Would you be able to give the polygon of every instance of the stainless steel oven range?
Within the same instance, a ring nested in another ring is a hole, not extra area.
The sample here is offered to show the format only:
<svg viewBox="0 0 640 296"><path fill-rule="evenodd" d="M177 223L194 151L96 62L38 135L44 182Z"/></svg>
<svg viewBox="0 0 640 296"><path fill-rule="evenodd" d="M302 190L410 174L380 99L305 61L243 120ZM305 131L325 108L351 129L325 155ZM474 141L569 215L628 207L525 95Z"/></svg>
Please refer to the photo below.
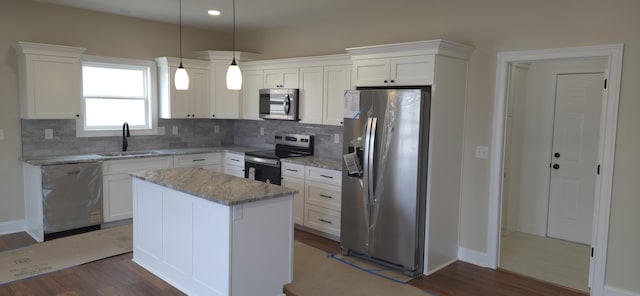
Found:
<svg viewBox="0 0 640 296"><path fill-rule="evenodd" d="M254 151L245 153L245 177L251 179L279 185L281 184L281 166L280 159L285 158L307 156L313 155L314 144L314 137L311 135L307 135L283 133L275 133L275 150Z"/></svg>

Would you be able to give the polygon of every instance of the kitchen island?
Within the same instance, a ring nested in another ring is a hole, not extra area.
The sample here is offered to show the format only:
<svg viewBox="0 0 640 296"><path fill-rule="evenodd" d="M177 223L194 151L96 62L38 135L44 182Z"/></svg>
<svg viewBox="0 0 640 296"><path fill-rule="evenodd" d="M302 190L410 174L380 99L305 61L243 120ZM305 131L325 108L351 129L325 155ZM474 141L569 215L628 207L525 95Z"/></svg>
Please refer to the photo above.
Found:
<svg viewBox="0 0 640 296"><path fill-rule="evenodd" d="M236 177L196 168L176 168L133 173L133 197L134 248L133 261L187 294L194 295L283 295L283 285L292 281L293 229L292 207L294 190L279 186Z"/></svg>

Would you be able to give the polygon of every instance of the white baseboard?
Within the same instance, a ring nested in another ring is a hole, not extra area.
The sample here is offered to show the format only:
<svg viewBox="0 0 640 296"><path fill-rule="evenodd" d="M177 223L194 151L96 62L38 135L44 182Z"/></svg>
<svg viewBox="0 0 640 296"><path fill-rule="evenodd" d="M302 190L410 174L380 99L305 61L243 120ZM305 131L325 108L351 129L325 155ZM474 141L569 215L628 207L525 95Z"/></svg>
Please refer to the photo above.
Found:
<svg viewBox="0 0 640 296"><path fill-rule="evenodd" d="M0 235L15 233L25 231L25 220L16 220L12 221L0 222Z"/></svg>
<svg viewBox="0 0 640 296"><path fill-rule="evenodd" d="M491 266L488 261L488 257L486 253L462 247L459 247L458 255L458 259L465 262L483 267Z"/></svg>
<svg viewBox="0 0 640 296"><path fill-rule="evenodd" d="M605 285L604 290L604 296L640 296L640 293L633 292Z"/></svg>

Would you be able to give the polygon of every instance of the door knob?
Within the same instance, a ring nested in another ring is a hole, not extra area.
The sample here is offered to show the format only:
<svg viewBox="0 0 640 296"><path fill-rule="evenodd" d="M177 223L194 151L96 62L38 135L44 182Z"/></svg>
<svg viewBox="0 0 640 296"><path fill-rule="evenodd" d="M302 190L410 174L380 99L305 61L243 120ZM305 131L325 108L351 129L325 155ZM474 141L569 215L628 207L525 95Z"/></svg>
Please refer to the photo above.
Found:
<svg viewBox="0 0 640 296"><path fill-rule="evenodd" d="M554 157L557 158L561 157L560 156L560 154L556 152L555 154L554 152Z"/></svg>
<svg viewBox="0 0 640 296"><path fill-rule="evenodd" d="M553 169L557 169L555 170L559 169L560 165L559 167L559 164L553 164L552 168L553 166Z"/></svg>

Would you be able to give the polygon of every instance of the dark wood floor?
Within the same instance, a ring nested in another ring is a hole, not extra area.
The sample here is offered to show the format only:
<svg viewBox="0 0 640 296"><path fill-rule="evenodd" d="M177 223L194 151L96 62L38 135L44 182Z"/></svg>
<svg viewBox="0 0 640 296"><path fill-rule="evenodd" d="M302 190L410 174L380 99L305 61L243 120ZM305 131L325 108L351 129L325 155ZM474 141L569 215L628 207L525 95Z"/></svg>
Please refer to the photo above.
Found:
<svg viewBox="0 0 640 296"><path fill-rule="evenodd" d="M132 253L127 253L44 275L6 284L0 286L0 295L27 295L31 296L48 295L62 296L97 295L185 295L179 291L132 262ZM553 295L584 296L585 294L569 290L504 271L487 269L461 262L457 262L428 277L422 276L408 283L418 288L440 296L447 295L503 295L507 296L518 295ZM297 230L294 235L296 240L328 252L335 253L339 252L339 246L336 242ZM35 242L25 233L8 235L0 236L0 251L29 245Z"/></svg>

